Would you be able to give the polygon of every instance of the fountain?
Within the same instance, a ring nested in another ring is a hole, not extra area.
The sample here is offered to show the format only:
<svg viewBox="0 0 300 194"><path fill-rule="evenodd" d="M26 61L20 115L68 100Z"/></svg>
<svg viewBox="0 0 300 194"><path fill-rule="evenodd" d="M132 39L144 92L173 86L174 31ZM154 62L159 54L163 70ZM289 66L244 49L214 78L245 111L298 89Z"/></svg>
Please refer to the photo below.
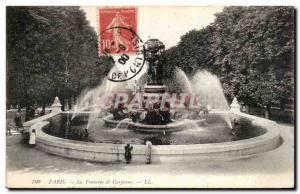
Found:
<svg viewBox="0 0 300 194"><path fill-rule="evenodd" d="M162 83L161 74L163 65L160 61L160 57L164 49L163 43L157 39L150 39L145 44L145 57L148 67L148 72L140 75L136 79L123 82L112 82L106 79L97 87L83 92L78 98L74 112L69 112L54 111L50 114L23 124L26 128L36 129L37 133L36 141L37 147L47 152L67 157L95 161L107 162L124 161L124 148L127 144L133 147L131 154L131 162L149 162L149 156L145 157L149 151L149 146L151 143L151 162L174 161L186 162L202 159L233 159L249 157L255 154L275 149L280 145L282 141L275 122L249 115L240 112L238 100L234 98L230 108L224 95L221 83L216 76L206 71L198 71L190 80L182 70L176 69L176 81L181 84L180 93L169 93L174 89ZM59 105L57 97L54 104Z"/></svg>
<svg viewBox="0 0 300 194"><path fill-rule="evenodd" d="M161 76L162 66L160 60L161 55L165 48L162 42L157 39L149 39L145 44L145 54L148 65L147 82L144 86L143 92L132 91L133 94L125 101L113 109L112 114L104 118L105 124L107 126L114 126L114 124L119 125L118 121L123 123L129 121L126 126L133 129L136 131L152 133L163 133L181 130L185 127L187 121L179 121L171 118L171 109L177 113L183 112L187 107L187 102L196 100L191 99L192 89L189 81L184 72L177 68L177 77L179 82L183 82L183 88L187 88L187 93L183 93L186 95L181 95L181 102L177 108L175 102L179 96L172 99L171 94L167 93L168 88L162 84L162 80ZM206 119L199 119L194 121L188 121L189 123L194 122L196 124L205 120ZM136 104L135 109L130 103ZM200 109L200 107L194 107L194 109ZM125 118L131 118L131 120L125 120ZM180 107L181 106L182 111L178 111ZM198 112L194 118L197 119Z"/></svg>

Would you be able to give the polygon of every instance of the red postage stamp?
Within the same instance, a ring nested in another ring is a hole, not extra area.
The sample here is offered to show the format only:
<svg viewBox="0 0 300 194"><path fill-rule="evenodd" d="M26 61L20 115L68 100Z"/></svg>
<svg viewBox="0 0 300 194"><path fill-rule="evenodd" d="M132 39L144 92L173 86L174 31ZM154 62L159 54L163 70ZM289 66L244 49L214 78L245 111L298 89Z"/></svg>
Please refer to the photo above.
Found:
<svg viewBox="0 0 300 194"><path fill-rule="evenodd" d="M130 31L136 32L137 28L137 13L136 8L99 8L99 30L100 34L99 39L99 52L102 53L106 51L111 54L115 54L120 52L121 49L123 53L131 53L136 51L132 34Z"/></svg>

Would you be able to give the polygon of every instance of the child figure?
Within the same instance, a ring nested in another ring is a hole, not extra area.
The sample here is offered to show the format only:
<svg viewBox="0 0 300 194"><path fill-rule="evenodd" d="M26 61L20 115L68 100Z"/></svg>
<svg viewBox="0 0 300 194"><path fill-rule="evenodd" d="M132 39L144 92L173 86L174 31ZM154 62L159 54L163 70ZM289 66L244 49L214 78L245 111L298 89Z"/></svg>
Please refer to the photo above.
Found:
<svg viewBox="0 0 300 194"><path fill-rule="evenodd" d="M131 152L133 148L134 147L130 146L130 144L128 144L124 147L125 149L125 159L127 164L129 164L131 161L132 156Z"/></svg>
<svg viewBox="0 0 300 194"><path fill-rule="evenodd" d="M151 162L151 157L152 147L152 143L150 141L146 141L145 145L146 143L146 164L150 164Z"/></svg>
<svg viewBox="0 0 300 194"><path fill-rule="evenodd" d="M34 146L35 146L36 142L36 133L35 129L32 129L31 134L30 133L29 145Z"/></svg>

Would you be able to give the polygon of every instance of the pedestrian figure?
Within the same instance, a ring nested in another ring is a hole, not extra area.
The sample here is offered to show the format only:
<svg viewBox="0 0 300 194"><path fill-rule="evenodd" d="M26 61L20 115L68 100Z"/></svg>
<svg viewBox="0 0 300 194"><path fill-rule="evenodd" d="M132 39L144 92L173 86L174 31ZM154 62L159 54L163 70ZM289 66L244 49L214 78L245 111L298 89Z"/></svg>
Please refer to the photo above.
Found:
<svg viewBox="0 0 300 194"><path fill-rule="evenodd" d="M15 121L15 127L18 132L19 130L19 128L23 128L22 121L22 117L21 108L19 107L17 112L16 113L14 121Z"/></svg>
<svg viewBox="0 0 300 194"><path fill-rule="evenodd" d="M146 163L149 164L151 163L151 157L152 147L152 143L150 141L146 141L145 145L146 143Z"/></svg>
<svg viewBox="0 0 300 194"><path fill-rule="evenodd" d="M129 145L131 144L128 144L124 147L125 149L125 159L127 164L131 162L132 155L131 152L133 148L133 147Z"/></svg>
<svg viewBox="0 0 300 194"><path fill-rule="evenodd" d="M6 123L6 128L7 130L6 135L11 136L12 135L11 131L12 125L7 118Z"/></svg>
<svg viewBox="0 0 300 194"><path fill-rule="evenodd" d="M36 133L35 129L32 129L30 136L29 143L30 146L35 146L36 142Z"/></svg>

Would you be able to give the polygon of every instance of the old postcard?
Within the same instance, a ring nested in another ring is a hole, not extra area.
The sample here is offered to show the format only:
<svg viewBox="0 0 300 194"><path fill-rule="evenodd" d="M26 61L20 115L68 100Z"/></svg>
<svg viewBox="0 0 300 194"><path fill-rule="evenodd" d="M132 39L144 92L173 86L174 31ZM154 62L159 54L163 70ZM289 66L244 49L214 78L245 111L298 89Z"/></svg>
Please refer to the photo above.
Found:
<svg viewBox="0 0 300 194"><path fill-rule="evenodd" d="M295 14L294 6L193 6L187 7L153 6L6 6L6 188L222 188L294 188L294 159L295 149L294 122Z"/></svg>

